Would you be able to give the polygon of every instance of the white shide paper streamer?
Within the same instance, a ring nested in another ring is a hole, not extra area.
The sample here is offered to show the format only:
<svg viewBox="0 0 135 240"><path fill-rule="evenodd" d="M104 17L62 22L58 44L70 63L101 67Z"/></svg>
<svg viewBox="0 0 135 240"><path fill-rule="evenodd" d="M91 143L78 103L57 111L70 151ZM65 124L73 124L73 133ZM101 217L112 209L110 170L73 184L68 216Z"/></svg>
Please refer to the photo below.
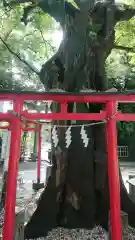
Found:
<svg viewBox="0 0 135 240"><path fill-rule="evenodd" d="M84 130L84 125L82 125L80 135L81 133L81 138L83 141L84 147L86 148L87 147L89 142L89 138L88 138L85 128Z"/></svg>
<svg viewBox="0 0 135 240"><path fill-rule="evenodd" d="M71 130L71 126L69 127L68 128L65 133L66 144L66 148L68 148L70 145L72 141Z"/></svg>

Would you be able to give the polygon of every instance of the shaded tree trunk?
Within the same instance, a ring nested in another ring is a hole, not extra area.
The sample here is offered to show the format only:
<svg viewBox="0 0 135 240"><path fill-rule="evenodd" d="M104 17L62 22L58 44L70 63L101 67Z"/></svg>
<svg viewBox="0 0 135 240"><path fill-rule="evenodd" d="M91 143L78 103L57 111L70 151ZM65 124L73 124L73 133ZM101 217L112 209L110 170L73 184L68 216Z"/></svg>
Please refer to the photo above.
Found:
<svg viewBox="0 0 135 240"><path fill-rule="evenodd" d="M24 131L23 135L22 133L21 144L21 149L20 156L20 160L22 161L26 160L24 159L25 157L25 153L26 149L27 139L28 132L26 131ZM26 126L24 127L27 127L27 123Z"/></svg>
<svg viewBox="0 0 135 240"><path fill-rule="evenodd" d="M86 127L87 133L90 139L88 147L85 149L83 143L80 137L80 128L76 127L72 129L72 143L67 151L62 143L58 148L54 150L52 172L47 185L39 201L37 209L28 223L25 228L25 238L35 238L47 235L48 231L59 226L67 228L85 228L92 229L96 223L108 230L109 200L108 171L107 173L107 157L106 153L101 147L95 150L95 144L93 141L93 135L96 132L95 127ZM135 226L134 216L135 212L135 204L130 199L123 183L121 175L120 174L121 194L121 209L129 214L129 223L131 226ZM60 130L58 135L61 136ZM99 138L97 142L99 145Z"/></svg>

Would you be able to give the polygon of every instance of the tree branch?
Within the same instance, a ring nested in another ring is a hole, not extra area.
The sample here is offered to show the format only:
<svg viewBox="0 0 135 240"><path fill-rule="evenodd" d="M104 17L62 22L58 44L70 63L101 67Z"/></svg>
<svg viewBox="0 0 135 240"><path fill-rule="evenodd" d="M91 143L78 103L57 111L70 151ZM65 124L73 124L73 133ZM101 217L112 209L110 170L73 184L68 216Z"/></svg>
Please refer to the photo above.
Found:
<svg viewBox="0 0 135 240"><path fill-rule="evenodd" d="M3 6L5 7L12 6L16 6L23 3L30 3L31 2L32 4L32 0L15 0L8 2L5 0L3 0Z"/></svg>
<svg viewBox="0 0 135 240"><path fill-rule="evenodd" d="M39 76L39 71L37 70L32 66L24 59L22 59L20 55L14 52L11 48L4 40L0 35L0 39L2 43L3 43L10 53L14 55L17 59L20 59L18 60L22 62L31 69L31 71L35 73Z"/></svg>
<svg viewBox="0 0 135 240"><path fill-rule="evenodd" d="M37 7L39 7L43 12L48 14L58 22L60 23L61 27L64 27L65 25L65 16L68 15L72 17L74 17L75 14L80 12L79 9L78 9L69 2L68 1L60 0L62 1L52 0L52 4L50 1L51 0L39 0L34 2L33 0L14 0L9 3L6 2L4 5L6 7L12 7L25 3L30 3L28 6L24 7L24 13L22 19L22 20L26 25L28 21L28 19L27 21L28 16L32 10L33 10Z"/></svg>
<svg viewBox="0 0 135 240"><path fill-rule="evenodd" d="M135 48L129 47L118 45L114 45L114 47L112 48L116 49L130 52L135 53Z"/></svg>
<svg viewBox="0 0 135 240"><path fill-rule="evenodd" d="M54 53L56 50L56 48L52 46L49 42L50 41L48 41L45 39L41 28L39 28L39 31L42 38L44 45L45 43L45 49L47 46L48 45Z"/></svg>
<svg viewBox="0 0 135 240"><path fill-rule="evenodd" d="M135 16L135 9L134 9L129 6L124 4L124 8L125 9L121 10L117 8L116 9L115 18L116 22L121 21L125 21L129 20L133 17Z"/></svg>
<svg viewBox="0 0 135 240"><path fill-rule="evenodd" d="M65 15L64 0L59 1L55 0L52 0L52 4L49 0L43 0L35 1L35 2L31 0L12 0L14 1L10 1L10 3L5 2L4 5L6 7L12 7L17 6L24 3L31 3L28 6L24 7L24 13L22 19L22 21L26 24L27 24L27 20L28 16L32 10L33 10L37 7L38 7L45 13L47 13L63 26L64 26L65 19Z"/></svg>

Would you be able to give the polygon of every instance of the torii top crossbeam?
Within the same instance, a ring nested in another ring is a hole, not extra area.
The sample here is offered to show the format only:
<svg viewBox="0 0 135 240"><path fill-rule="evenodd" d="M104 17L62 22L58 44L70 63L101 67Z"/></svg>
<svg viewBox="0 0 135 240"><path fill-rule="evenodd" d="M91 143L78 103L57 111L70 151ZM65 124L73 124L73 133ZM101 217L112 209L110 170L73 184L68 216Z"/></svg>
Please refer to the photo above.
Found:
<svg viewBox="0 0 135 240"><path fill-rule="evenodd" d="M74 102L97 103L106 103L109 101L113 101L114 103L119 102L128 102L132 103L135 102L135 91L119 92L81 92L77 93L57 92L44 92L22 91L16 91L4 90L0 90L0 101L13 101L21 104L22 105L26 101L48 101L59 102L61 105L61 109L60 113L29 113L25 111L22 110L22 106L21 108L19 112L21 116L30 120L53 120L88 120L86 121L91 120L102 121L106 119L106 111L102 111L99 113L68 113L67 108L67 104L70 102ZM124 121L135 121L135 114L133 114L117 112L115 116L115 120ZM11 113L0 113L0 121L7 120L11 119ZM17 112L19 111L14 111Z"/></svg>
<svg viewBox="0 0 135 240"><path fill-rule="evenodd" d="M6 90L0 90L0 100L7 100L7 101L11 100L15 100L19 98L24 101L33 100L41 100L48 101L50 100L60 102L85 102L105 102L111 100L115 100L121 102L135 102L135 91L133 90L122 92L81 92L77 93L59 92L44 92L26 91Z"/></svg>

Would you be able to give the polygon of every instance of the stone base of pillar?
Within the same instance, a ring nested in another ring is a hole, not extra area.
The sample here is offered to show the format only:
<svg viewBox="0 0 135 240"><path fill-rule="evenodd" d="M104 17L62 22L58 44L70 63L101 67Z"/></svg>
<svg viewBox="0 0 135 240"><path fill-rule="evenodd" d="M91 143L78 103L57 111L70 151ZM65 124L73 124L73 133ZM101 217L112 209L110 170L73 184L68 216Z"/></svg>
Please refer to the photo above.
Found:
<svg viewBox="0 0 135 240"><path fill-rule="evenodd" d="M34 183L33 183L32 187L34 191L37 191L44 188L44 183L36 182Z"/></svg>
<svg viewBox="0 0 135 240"><path fill-rule="evenodd" d="M31 160L32 162L36 162L37 160L37 154L31 153Z"/></svg>

